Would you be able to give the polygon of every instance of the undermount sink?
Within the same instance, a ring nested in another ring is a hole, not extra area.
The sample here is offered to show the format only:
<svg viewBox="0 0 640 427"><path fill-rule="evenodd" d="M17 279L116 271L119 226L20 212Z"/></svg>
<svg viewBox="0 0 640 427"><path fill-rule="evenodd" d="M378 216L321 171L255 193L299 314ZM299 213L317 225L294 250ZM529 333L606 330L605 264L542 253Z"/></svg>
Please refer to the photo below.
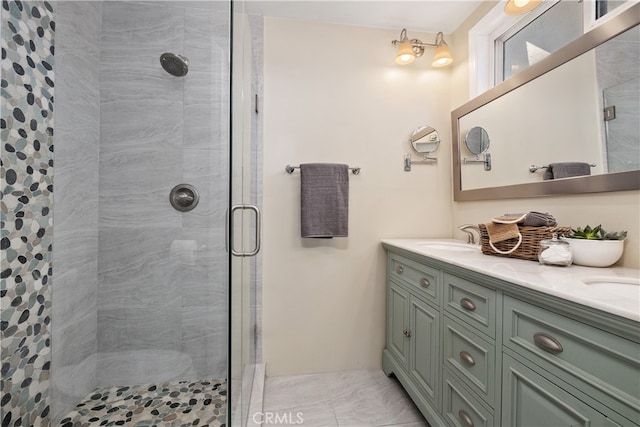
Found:
<svg viewBox="0 0 640 427"><path fill-rule="evenodd" d="M631 286L640 286L640 278L624 277L590 277L582 279L582 282L592 288L599 287L605 288L611 290L615 288L627 289Z"/></svg>
<svg viewBox="0 0 640 427"><path fill-rule="evenodd" d="M436 241L430 242L428 241L426 242L417 243L419 247L427 249L431 249L447 251L464 252L476 252L480 250L480 246L470 244L454 242L446 242Z"/></svg>
<svg viewBox="0 0 640 427"><path fill-rule="evenodd" d="M640 278L628 277L593 276L585 278L581 280L583 284L600 296L601 300L606 300L610 299L617 300L622 297L632 301L636 304L640 306Z"/></svg>

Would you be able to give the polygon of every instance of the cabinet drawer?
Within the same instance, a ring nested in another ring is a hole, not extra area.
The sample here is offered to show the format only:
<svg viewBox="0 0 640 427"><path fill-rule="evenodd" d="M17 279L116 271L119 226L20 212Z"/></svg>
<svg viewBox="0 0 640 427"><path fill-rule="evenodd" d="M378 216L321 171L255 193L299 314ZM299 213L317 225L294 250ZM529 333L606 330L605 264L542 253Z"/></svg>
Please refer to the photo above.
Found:
<svg viewBox="0 0 640 427"><path fill-rule="evenodd" d="M448 423L452 426L457 427L491 427L495 425L492 411L486 408L451 375L445 368L443 386L444 401L443 414Z"/></svg>
<svg viewBox="0 0 640 427"><path fill-rule="evenodd" d="M446 365L455 373L475 392L492 406L495 401L495 379L496 375L495 368L496 355L494 343L488 341L460 323L446 317L444 317L444 360Z"/></svg>
<svg viewBox="0 0 640 427"><path fill-rule="evenodd" d="M460 319L475 327L486 334L491 338L495 338L496 322L496 291L449 274L444 274L445 301L445 310Z"/></svg>
<svg viewBox="0 0 640 427"><path fill-rule="evenodd" d="M596 426L618 426L615 422L602 414L535 372L505 354L503 362L503 384L502 425L516 427L561 426L581 426L585 427Z"/></svg>
<svg viewBox="0 0 640 427"><path fill-rule="evenodd" d="M564 316L512 298L505 295L504 302L504 317L503 340L505 346L531 360L592 398L633 420L640 420L640 345L634 342Z"/></svg>
<svg viewBox="0 0 640 427"><path fill-rule="evenodd" d="M428 302L439 304L440 286L440 274L439 270L423 265L395 254L391 254L389 264L389 273L391 278L410 287L413 290L424 296Z"/></svg>

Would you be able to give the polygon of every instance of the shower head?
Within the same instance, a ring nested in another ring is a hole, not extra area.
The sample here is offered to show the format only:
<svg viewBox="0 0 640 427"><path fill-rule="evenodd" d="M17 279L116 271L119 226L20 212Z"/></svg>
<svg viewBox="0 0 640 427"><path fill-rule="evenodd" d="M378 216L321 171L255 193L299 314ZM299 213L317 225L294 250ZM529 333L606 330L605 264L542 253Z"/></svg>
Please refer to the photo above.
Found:
<svg viewBox="0 0 640 427"><path fill-rule="evenodd" d="M181 55L170 53L163 53L160 57L160 61L161 65L165 71L174 76L179 77L185 76L188 72L189 60L185 57Z"/></svg>

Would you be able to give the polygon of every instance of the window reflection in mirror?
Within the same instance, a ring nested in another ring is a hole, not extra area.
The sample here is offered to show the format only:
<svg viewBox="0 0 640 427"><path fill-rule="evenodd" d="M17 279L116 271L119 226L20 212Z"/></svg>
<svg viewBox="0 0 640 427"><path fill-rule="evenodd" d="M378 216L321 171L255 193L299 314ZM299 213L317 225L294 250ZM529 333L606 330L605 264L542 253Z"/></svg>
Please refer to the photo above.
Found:
<svg viewBox="0 0 640 427"><path fill-rule="evenodd" d="M497 42L502 44L502 55L497 55L498 62L502 56L502 76L498 76L497 81L502 81L512 76L521 70L535 63L583 34L583 3L572 1L559 1L534 20L515 33L509 31ZM495 68L499 70L500 66Z"/></svg>

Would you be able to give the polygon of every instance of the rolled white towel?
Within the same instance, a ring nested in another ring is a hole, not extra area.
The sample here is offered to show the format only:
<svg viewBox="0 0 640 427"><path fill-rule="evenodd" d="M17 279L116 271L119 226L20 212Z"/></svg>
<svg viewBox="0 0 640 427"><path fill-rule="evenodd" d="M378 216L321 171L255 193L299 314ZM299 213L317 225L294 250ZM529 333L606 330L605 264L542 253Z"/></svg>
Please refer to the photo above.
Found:
<svg viewBox="0 0 640 427"><path fill-rule="evenodd" d="M572 261L572 255L569 249L559 245L553 245L544 250L540 255L541 259L547 264L551 264L566 265Z"/></svg>

